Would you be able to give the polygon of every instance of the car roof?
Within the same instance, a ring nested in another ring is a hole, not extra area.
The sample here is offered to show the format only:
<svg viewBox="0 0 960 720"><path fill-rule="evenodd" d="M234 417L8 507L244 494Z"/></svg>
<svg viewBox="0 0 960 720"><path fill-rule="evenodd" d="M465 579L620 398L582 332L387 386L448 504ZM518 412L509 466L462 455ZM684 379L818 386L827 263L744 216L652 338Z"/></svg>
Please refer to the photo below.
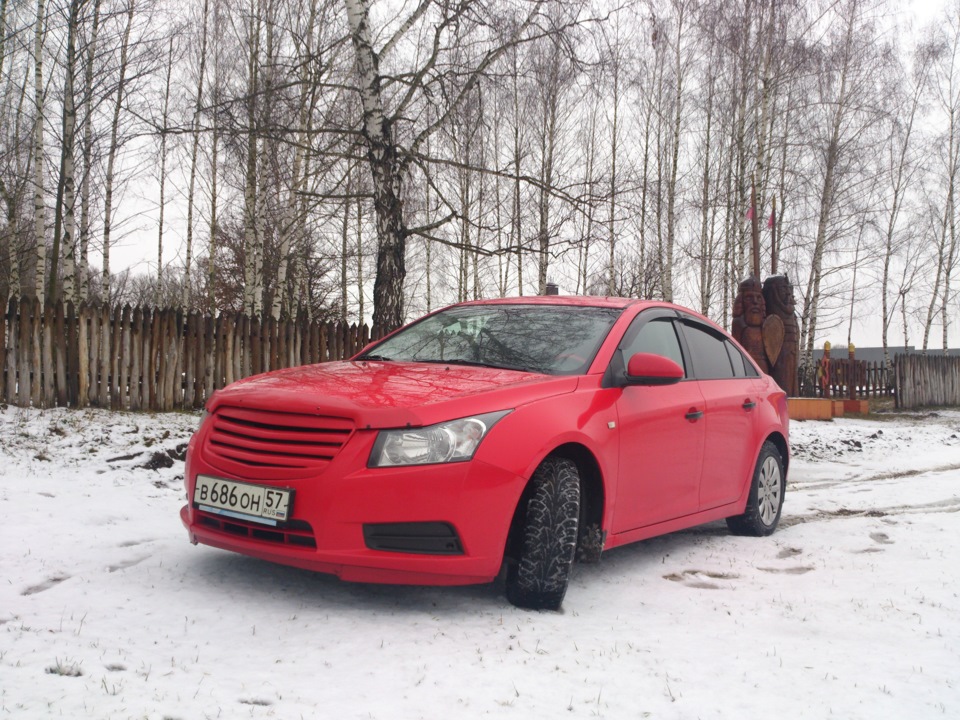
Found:
<svg viewBox="0 0 960 720"><path fill-rule="evenodd" d="M466 306L512 304L547 305L556 305L613 308L621 309L636 304L663 304L651 301L647 301L630 298L594 296L557 295L541 296L532 295L502 298L495 298L476 300L459 303L455 306Z"/></svg>

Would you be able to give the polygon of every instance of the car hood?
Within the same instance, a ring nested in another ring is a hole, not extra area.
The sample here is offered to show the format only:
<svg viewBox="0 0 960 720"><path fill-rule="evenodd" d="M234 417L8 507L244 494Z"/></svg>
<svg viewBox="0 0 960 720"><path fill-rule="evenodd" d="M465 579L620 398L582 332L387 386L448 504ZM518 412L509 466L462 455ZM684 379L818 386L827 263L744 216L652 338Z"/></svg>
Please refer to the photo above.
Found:
<svg viewBox="0 0 960 720"><path fill-rule="evenodd" d="M503 369L427 363L368 361L343 361L296 367L255 376L236 382L214 394L206 408L211 412L222 406L240 407L350 418L360 427L378 428L422 426L469 415L514 408L539 399L573 391L579 383L576 376L555 376Z"/></svg>

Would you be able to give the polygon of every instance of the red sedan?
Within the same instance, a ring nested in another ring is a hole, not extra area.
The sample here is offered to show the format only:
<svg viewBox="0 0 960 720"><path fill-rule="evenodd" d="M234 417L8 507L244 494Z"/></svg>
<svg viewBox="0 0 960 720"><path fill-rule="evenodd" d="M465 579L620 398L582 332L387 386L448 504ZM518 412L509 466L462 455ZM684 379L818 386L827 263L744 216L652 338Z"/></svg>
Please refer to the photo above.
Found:
<svg viewBox="0 0 960 720"><path fill-rule="evenodd" d="M440 310L404 327L348 361L293 368L248 378L215 393L188 450L185 480L189 502L180 513L192 541L356 581L440 585L490 582L504 570L507 598L518 606L556 609L562 604L573 560L597 560L602 550L722 518L736 534L770 535L780 519L789 456L787 403L783 392L720 327L692 311L667 303L592 297L535 297L468 302Z"/></svg>

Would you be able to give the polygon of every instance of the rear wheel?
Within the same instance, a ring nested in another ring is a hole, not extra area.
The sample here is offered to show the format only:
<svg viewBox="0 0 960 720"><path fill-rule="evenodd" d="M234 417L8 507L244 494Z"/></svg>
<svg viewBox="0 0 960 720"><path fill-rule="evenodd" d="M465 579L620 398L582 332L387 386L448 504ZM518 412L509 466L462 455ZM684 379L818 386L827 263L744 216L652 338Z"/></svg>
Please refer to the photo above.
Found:
<svg viewBox="0 0 960 720"><path fill-rule="evenodd" d="M506 579L506 594L509 601L518 607L555 610L559 608L566 592L577 543L580 506L580 478L576 464L570 459L550 456L542 462L531 479L532 491L520 513L520 544L517 561L509 567Z"/></svg>
<svg viewBox="0 0 960 720"><path fill-rule="evenodd" d="M780 519L785 489L785 474L783 468L783 461L778 449L772 442L766 441L761 448L755 469L749 497L743 514L725 519L729 528L735 535L767 536L773 533Z"/></svg>

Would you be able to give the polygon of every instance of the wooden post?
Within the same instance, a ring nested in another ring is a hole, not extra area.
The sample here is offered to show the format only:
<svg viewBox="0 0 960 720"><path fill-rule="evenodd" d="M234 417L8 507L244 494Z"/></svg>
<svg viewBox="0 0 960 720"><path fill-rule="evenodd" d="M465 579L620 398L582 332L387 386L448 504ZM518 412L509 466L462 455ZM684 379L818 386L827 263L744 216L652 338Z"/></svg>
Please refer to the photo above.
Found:
<svg viewBox="0 0 960 720"><path fill-rule="evenodd" d="M254 316L250 321L249 330L249 341L251 349L252 374L256 375L262 373L263 362L261 336L261 323L259 317Z"/></svg>
<svg viewBox="0 0 960 720"><path fill-rule="evenodd" d="M104 305L100 308L99 339L99 371L98 406L102 408L108 407L109 397L111 362L110 364L111 347L110 336L111 316L109 307Z"/></svg>
<svg viewBox="0 0 960 720"><path fill-rule="evenodd" d="M66 331L61 331L57 333L66 340L67 390L66 403L73 408L78 407L79 391L79 359L78 336L78 318L74 304L71 300L66 306L66 317L64 318L62 312L57 313L58 328L62 322L66 322ZM61 305L58 310L63 310Z"/></svg>
<svg viewBox="0 0 960 720"><path fill-rule="evenodd" d="M44 304L42 313L43 331L40 338L43 345L43 386L42 390L44 407L57 407L57 393L59 389L57 385L56 351L54 347L53 326L54 322L53 315L53 302Z"/></svg>
<svg viewBox="0 0 960 720"><path fill-rule="evenodd" d="M132 393L132 383L133 347L131 339L131 322L132 310L130 305L126 304L122 309L120 327L121 336L120 340L119 365L119 380L118 401L120 409L126 409L130 407L130 397Z"/></svg>
<svg viewBox="0 0 960 720"><path fill-rule="evenodd" d="M110 407L114 410L121 410L120 357L122 346L122 309L118 304L113 310L110 325L111 331L110 346Z"/></svg>
<svg viewBox="0 0 960 720"><path fill-rule="evenodd" d="M149 349L148 362L146 367L149 392L148 409L153 410L159 410L161 401L160 386L162 377L161 370L161 329L164 311L158 308L154 308L151 314L150 331L148 345Z"/></svg>
<svg viewBox="0 0 960 720"><path fill-rule="evenodd" d="M32 349L31 362L27 369L28 374L32 372L31 381L31 400L34 407L41 407L43 402L42 370L45 365L44 345L42 343L42 324L43 306L40 298L34 298L30 308ZM52 374L52 357L51 355L50 369Z"/></svg>
<svg viewBox="0 0 960 720"><path fill-rule="evenodd" d="M130 338L131 353L130 364L130 375L129 406L132 411L139 411L142 407L142 370L143 348L143 309L138 305L133 311Z"/></svg>
<svg viewBox="0 0 960 720"><path fill-rule="evenodd" d="M11 298L7 304L6 313L8 329L7 334L7 351L5 363L6 371L6 389L5 398L8 402L17 403L17 368L18 346L18 304L16 298Z"/></svg>
<svg viewBox="0 0 960 720"><path fill-rule="evenodd" d="M204 368L204 402L210 398L214 389L215 357L214 353L216 344L214 338L215 317L212 313L204 319L204 349L205 353Z"/></svg>
<svg viewBox="0 0 960 720"><path fill-rule="evenodd" d="M20 300L19 315L19 349L17 361L18 365L18 406L23 407L29 407L31 398L31 363L30 359L33 339L31 325L31 319L32 301L24 295Z"/></svg>
<svg viewBox="0 0 960 720"><path fill-rule="evenodd" d="M81 377L81 392L86 397L81 401L84 407L95 404L97 396L97 384L99 337L99 309L95 306L84 303L81 307L81 314L82 318L80 332L86 334L81 336L81 365L83 369Z"/></svg>
<svg viewBox="0 0 960 720"><path fill-rule="evenodd" d="M5 402L7 398L7 385L5 378L7 351L6 339L7 335L6 331L7 319L6 306L3 307L4 312L2 317L0 317L0 402Z"/></svg>

